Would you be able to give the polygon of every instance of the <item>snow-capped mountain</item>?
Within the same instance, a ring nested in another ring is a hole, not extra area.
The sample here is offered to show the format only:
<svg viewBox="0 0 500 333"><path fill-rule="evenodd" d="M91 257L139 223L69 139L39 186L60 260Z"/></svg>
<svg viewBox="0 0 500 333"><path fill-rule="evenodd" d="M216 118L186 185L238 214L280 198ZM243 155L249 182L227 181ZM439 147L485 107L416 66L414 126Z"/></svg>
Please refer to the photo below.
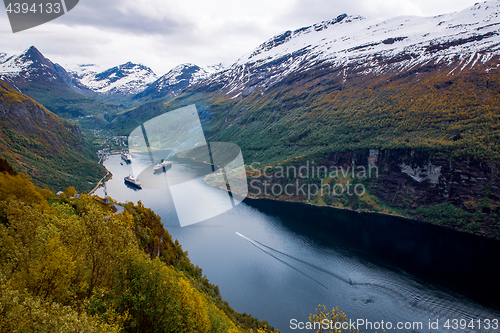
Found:
<svg viewBox="0 0 500 333"><path fill-rule="evenodd" d="M65 65L65 68L52 62L38 51L34 45L20 55L9 55L5 53L0 53L0 78L19 88L31 87L33 82L45 82L62 83L76 92L86 95L92 92L99 94L110 94L124 96L133 96L137 99L145 98L152 99L168 96L176 96L192 85L224 69L221 64L202 68L193 64L183 64L176 67L160 78L147 66L130 62L107 69L95 64Z"/></svg>
<svg viewBox="0 0 500 333"><path fill-rule="evenodd" d="M395 72L405 72L426 64L443 64L452 66L450 73L459 71L468 66L473 66L477 63L486 63L495 55L499 54L500 36L500 1L487 1L475 5L460 12L430 17L415 17L405 16L382 21L344 14L334 19L277 35L243 56L228 69L205 80L202 85L213 85L231 95L248 94L257 89L263 91L282 80L290 74L305 72L319 66L342 70L344 75Z"/></svg>
<svg viewBox="0 0 500 333"><path fill-rule="evenodd" d="M331 73L340 71L344 80L353 75L360 75L409 72L428 65L445 66L451 75L474 65L490 63L495 55L499 55L500 35L500 1L490 1L477 4L460 12L430 17L419 17L403 16L383 21L345 14L310 26L284 32L270 39L241 57L228 69L219 65L202 68L192 64L179 65L160 78L148 67L130 62L105 70L94 64L70 66L68 71L46 58L33 46L18 57L0 53L0 78L16 86L35 80L61 81L72 89L84 93L91 91L101 94L135 95L134 100L141 101L166 97L174 97L191 87L202 92L219 90L233 97L240 94L245 96L255 91L265 92L271 87L281 82L291 74L297 75L325 67Z"/></svg>
<svg viewBox="0 0 500 333"><path fill-rule="evenodd" d="M63 83L74 90L81 93L87 93L91 91L101 94L111 94L134 95L146 89L148 85L157 80L157 75L148 67L138 64L128 63L105 70L94 64L72 65L66 66L67 70L58 64L52 62L47 58L42 55L36 47L32 46L20 55L9 55L5 53L0 53L0 79L19 87L24 86L28 86L34 82L56 82Z"/></svg>
<svg viewBox="0 0 500 333"><path fill-rule="evenodd" d="M5 81L17 87L23 87L32 82L44 82L51 83L58 82L63 83L69 87L77 89L72 77L64 68L57 64L52 62L43 56L36 47L32 46L20 55L8 55L4 53L0 53L0 79Z"/></svg>
<svg viewBox="0 0 500 333"><path fill-rule="evenodd" d="M149 98L153 99L165 97L175 97L191 86L210 76L210 75L222 69L221 65L208 67L204 69L196 65L190 63L178 65L153 83L145 90L134 97L136 99Z"/></svg>
<svg viewBox="0 0 500 333"><path fill-rule="evenodd" d="M103 71L96 65L92 64L79 65L72 68L71 72L81 85L95 92L102 94L114 94L131 95L139 93L143 91L153 82L157 80L157 76L149 67L139 64L135 64L131 62L126 63Z"/></svg>

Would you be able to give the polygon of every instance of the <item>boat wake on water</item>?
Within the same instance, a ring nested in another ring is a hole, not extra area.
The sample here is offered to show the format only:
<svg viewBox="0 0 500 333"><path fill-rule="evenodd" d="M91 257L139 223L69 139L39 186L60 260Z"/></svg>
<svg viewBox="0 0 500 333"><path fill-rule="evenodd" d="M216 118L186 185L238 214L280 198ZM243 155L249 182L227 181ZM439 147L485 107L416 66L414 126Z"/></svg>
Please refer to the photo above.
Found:
<svg viewBox="0 0 500 333"><path fill-rule="evenodd" d="M379 283L369 282L358 282L317 265L311 263L273 248L237 232L236 234L249 242L263 252L299 272L313 281L323 288L328 289L328 283L322 282L308 274L292 263L286 261L287 258L305 265L318 271L326 274L354 288L366 288L375 289L380 291L399 302L403 302L410 308L423 311L434 314L441 317L449 317L452 313L454 317L459 317L468 320L476 319L485 315L490 311L482 311L479 305L473 309L461 302L459 298L454 299L449 296L445 296L437 289L432 292L421 296L418 292L421 288L421 284L415 281L411 284L415 286L414 290L402 286L396 283L383 279ZM446 301L442 300L444 296Z"/></svg>
<svg viewBox="0 0 500 333"><path fill-rule="evenodd" d="M328 287L301 270L294 266L281 259L275 255L268 251L263 248L264 247L282 254L287 256L289 256L281 252L271 248L247 237L237 232L236 233L236 234L245 239L265 253L269 255L279 261L285 264L295 270L304 275L326 289L328 289ZM300 261L302 261L299 259L293 258Z"/></svg>

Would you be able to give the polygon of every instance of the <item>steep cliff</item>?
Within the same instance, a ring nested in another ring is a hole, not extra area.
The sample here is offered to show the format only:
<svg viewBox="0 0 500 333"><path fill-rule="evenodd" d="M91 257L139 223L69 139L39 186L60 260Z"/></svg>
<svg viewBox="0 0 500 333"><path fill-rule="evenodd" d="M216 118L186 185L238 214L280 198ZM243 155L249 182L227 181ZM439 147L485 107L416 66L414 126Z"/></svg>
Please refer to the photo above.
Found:
<svg viewBox="0 0 500 333"><path fill-rule="evenodd" d="M454 229L500 239L500 170L497 164L468 157L455 158L436 151L379 149L337 152L331 154L311 156L265 168L258 164L249 167L249 192L251 196L273 198L286 201L297 201L363 211L371 211L404 216L421 220Z"/></svg>

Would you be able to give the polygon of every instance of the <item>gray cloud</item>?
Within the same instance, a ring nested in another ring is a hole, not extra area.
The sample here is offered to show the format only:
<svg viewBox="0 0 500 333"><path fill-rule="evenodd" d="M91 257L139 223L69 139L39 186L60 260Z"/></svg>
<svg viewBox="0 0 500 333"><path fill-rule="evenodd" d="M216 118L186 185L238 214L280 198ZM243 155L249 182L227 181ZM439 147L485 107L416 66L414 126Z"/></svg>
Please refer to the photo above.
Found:
<svg viewBox="0 0 500 333"><path fill-rule="evenodd" d="M103 28L107 30L126 34L143 35L148 35L181 34L193 29L194 25L190 21L189 14L185 15L177 13L175 14L169 10L169 2L163 2L161 6L161 11L150 6L147 1L133 1L119 0L115 1L89 0L84 0L79 2L78 6L64 17L60 19L58 23L70 26L81 26ZM148 7L151 10L140 10Z"/></svg>
<svg viewBox="0 0 500 333"><path fill-rule="evenodd" d="M437 15L461 10L472 5L477 1L471 0L441 1L427 0L368 0L346 1L318 0L295 0L292 5L277 18L280 24L295 24L299 26L306 26L324 20L332 19L340 14L346 13L349 15L360 15L369 18L378 18L382 19L404 15L429 16Z"/></svg>

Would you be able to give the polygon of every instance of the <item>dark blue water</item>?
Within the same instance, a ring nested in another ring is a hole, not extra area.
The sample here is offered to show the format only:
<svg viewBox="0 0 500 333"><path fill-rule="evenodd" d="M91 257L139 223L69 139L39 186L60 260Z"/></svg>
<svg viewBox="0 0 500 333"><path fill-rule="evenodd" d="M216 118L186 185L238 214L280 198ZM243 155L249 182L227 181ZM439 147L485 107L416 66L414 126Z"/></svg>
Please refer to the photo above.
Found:
<svg viewBox="0 0 500 333"><path fill-rule="evenodd" d="M131 165L121 165L120 156L114 156L103 163L114 176L107 184L107 194L121 202L140 200L162 217L164 225L189 253L192 262L201 267L212 283L219 285L222 296L236 311L249 313L285 332L297 332L290 328L290 320L307 321L309 315L320 304L341 309L354 321L360 319L374 323L417 323L416 329L386 330L396 332L498 332L490 321L490 329L484 329L486 320L500 319L500 292L499 243L452 232L428 225L393 217L371 214L361 214L329 208L266 200L246 200L235 208L223 214L201 223L180 228L168 191L156 189L133 190L124 185L123 178L131 172ZM184 160L174 160L173 173L195 173L200 166ZM475 328L457 329L443 327L448 319L475 321ZM217 195L217 190L200 181L199 190L205 192L207 197ZM428 324L438 319L439 329L429 329ZM361 326L359 331L372 332L377 331ZM477 320L481 320L483 329L478 329ZM96 194L103 196L101 188Z"/></svg>

